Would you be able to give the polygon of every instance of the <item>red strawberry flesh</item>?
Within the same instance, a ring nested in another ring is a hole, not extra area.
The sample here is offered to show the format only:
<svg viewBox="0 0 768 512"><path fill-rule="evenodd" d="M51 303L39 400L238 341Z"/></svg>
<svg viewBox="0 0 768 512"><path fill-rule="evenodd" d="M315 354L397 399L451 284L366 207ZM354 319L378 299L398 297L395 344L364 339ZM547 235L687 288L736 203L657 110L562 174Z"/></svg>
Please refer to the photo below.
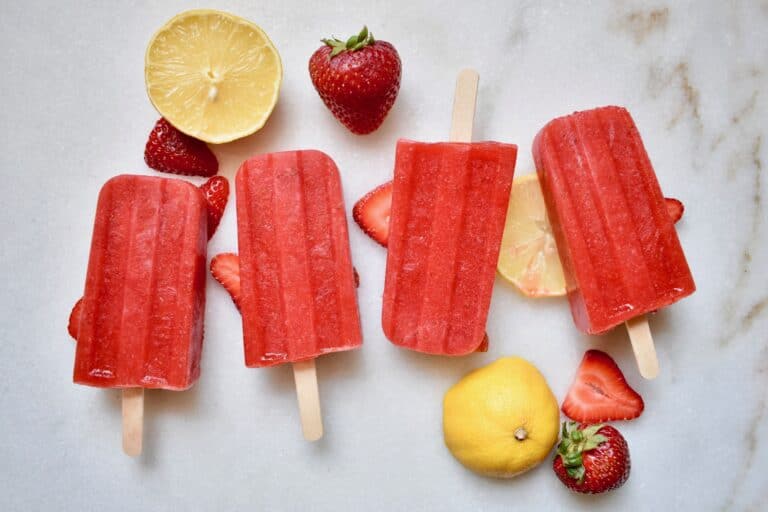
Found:
<svg viewBox="0 0 768 512"><path fill-rule="evenodd" d="M353 210L353 217L355 221L365 233L382 246L386 247L389 236L389 224L391 209L392 181L383 184L369 192L354 205Z"/></svg>
<svg viewBox="0 0 768 512"><path fill-rule="evenodd" d="M211 261L210 268L213 277L227 290L238 309L240 309L240 295L241 291L240 280L240 267L238 255L233 253L222 253L213 257Z"/></svg>
<svg viewBox="0 0 768 512"><path fill-rule="evenodd" d="M218 162L215 156L208 146L203 142L187 135L179 131L163 118L159 119L151 132L145 147L145 161L148 166L158 171L181 175L193 175L207 177L215 175L218 171Z"/></svg>
<svg viewBox="0 0 768 512"><path fill-rule="evenodd" d="M82 313L82 306L83 298L81 297L76 303L72 309L69 317L68 324L68 331L71 337L75 340L77 340L80 321Z"/></svg>
<svg viewBox="0 0 768 512"><path fill-rule="evenodd" d="M222 176L214 176L205 182L200 188L207 202L208 238L210 240L217 228L223 215L229 196L229 184L226 178Z"/></svg>
<svg viewBox="0 0 768 512"><path fill-rule="evenodd" d="M644 411L644 403L642 397L628 385L621 371L612 358L602 351L594 350L589 350L585 354L562 406L562 410L568 417L583 423L599 423L604 421L627 420L638 417Z"/></svg>
<svg viewBox="0 0 768 512"><path fill-rule="evenodd" d="M669 215L673 222L674 223L678 222L683 215L684 211L684 207L683 203L679 200L675 198L665 198L665 204Z"/></svg>

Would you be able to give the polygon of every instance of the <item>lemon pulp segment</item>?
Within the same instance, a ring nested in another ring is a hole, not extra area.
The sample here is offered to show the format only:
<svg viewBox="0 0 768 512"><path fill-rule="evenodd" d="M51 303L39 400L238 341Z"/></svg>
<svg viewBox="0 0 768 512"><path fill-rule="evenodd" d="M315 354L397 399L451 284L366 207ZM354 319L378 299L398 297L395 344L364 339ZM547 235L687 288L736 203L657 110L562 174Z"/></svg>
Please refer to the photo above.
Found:
<svg viewBox="0 0 768 512"><path fill-rule="evenodd" d="M548 220L544 201L536 174L530 174L514 179L497 268L500 275L515 285L525 295L534 297L559 296L566 294L566 286L562 267L550 224Z"/></svg>

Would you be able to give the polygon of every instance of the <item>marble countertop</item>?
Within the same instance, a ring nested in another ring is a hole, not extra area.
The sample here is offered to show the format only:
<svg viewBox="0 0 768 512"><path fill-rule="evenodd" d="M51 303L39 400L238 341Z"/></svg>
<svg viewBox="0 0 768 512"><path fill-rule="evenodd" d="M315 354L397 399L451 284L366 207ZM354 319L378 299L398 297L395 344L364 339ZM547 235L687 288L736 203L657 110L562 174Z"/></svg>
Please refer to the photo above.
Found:
<svg viewBox="0 0 768 512"><path fill-rule="evenodd" d="M146 97L143 79L144 49L153 31L193 2L42 2L30 0L0 7L0 90L6 101L1 118L0 158L4 192L0 324L0 510L27 510L753 510L768 510L768 174L768 2L701 2L426 2L399 0L384 2L205 2L254 20L271 36L283 58L285 77L279 105L264 130L251 137L216 149L223 175L232 178L237 165L251 153L314 147L332 155L341 170L346 206L391 175L397 137L439 141L447 137L455 75L462 67L474 67L481 73L475 137L519 144L518 175L533 171L530 145L537 130L553 117L598 105L623 104L633 113L666 195L679 197L687 207L678 231L699 289L693 296L659 313L652 320L662 371L657 381L643 381L636 371L625 332L590 338L575 331L565 299L528 301L497 278L488 323L490 352L452 360L399 351L385 339L379 324L386 252L350 224L352 256L361 276L359 301L366 345L359 351L323 357L318 364L327 437L316 445L301 441L290 368L254 370L243 367L239 317L224 290L209 277L202 378L190 392L148 392L145 455L134 461L120 453L119 394L71 384L74 345L66 333L67 315L82 291L96 194L105 180L117 173L152 173L143 163L143 143L157 116ZM595 498L571 495L545 464L509 482L481 478L463 469L444 448L441 431L441 395L467 371L506 355L518 354L537 364L561 400L584 351L593 346L610 352L646 402L646 412L636 421L619 423L632 452L632 476L621 490ZM364 24L397 46L404 64L401 94L385 124L371 136L353 136L331 117L313 90L305 67L321 36L352 34ZM208 254L236 250L235 211L229 206Z"/></svg>

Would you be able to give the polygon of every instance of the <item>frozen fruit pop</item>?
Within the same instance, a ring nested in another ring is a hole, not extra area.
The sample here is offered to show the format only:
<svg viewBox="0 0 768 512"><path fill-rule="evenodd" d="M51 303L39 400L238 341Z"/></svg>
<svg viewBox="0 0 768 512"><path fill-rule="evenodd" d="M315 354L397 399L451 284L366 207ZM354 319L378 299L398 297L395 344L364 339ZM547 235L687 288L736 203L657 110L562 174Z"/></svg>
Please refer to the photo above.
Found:
<svg viewBox="0 0 768 512"><path fill-rule="evenodd" d="M180 180L143 176L122 175L111 179L104 185L99 195L84 294L74 369L74 382L102 387L134 387L182 390L190 387L199 376L205 297L207 235L206 230L206 207L200 191L191 184Z"/></svg>
<svg viewBox="0 0 768 512"><path fill-rule="evenodd" d="M533 154L565 276L571 310L576 326L585 333L600 334L625 321L641 373L646 378L654 378L659 369L645 314L669 305L694 292L695 285L653 169L633 120L625 108L610 106L576 113L550 121L537 135L533 147Z"/></svg>
<svg viewBox="0 0 768 512"><path fill-rule="evenodd" d="M464 142L428 143L400 140L397 145L382 319L385 334L394 344L429 354L462 355L475 351L483 340L517 152L517 146L493 142Z"/></svg>
<svg viewBox="0 0 768 512"><path fill-rule="evenodd" d="M353 349L361 345L361 335L342 191L338 171L333 161L321 151L303 150L259 155L248 160L240 167L236 177L238 238L241 274L241 299L246 367L262 367L310 359L326 353Z"/></svg>
<svg viewBox="0 0 768 512"><path fill-rule="evenodd" d="M553 120L544 127L534 140L533 153L567 282L569 300L577 328L587 333L600 334L629 319L667 306L694 292L695 286L673 223L668 214L663 195L635 124L628 111L620 107L605 107L577 113Z"/></svg>
<svg viewBox="0 0 768 512"><path fill-rule="evenodd" d="M138 455L141 450L141 424L144 388L182 390L191 386L199 376L205 299L207 226L205 202L198 188L181 180L142 176L121 175L111 179L102 188L98 201L80 320L74 370L74 382L93 386L123 388L124 448L129 455Z"/></svg>
<svg viewBox="0 0 768 512"><path fill-rule="evenodd" d="M237 172L236 181L238 237L241 285L240 305L242 316L246 367L261 367L293 362L305 437L310 440L318 439L322 434L314 361L319 355L358 348L362 341L342 191L338 170L331 158L319 151L303 150L258 155L246 161Z"/></svg>

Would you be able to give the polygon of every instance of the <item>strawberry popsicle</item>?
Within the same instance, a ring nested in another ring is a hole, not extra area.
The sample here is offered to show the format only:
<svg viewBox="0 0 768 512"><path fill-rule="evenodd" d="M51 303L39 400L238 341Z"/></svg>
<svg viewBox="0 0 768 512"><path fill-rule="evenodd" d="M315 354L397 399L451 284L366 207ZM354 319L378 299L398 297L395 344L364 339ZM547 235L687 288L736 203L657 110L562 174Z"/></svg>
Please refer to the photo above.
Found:
<svg viewBox="0 0 768 512"><path fill-rule="evenodd" d="M400 139L397 144L382 320L385 335L396 345L429 354L462 355L475 351L483 340L517 152L517 146L493 142L467 142L423 143Z"/></svg>
<svg viewBox="0 0 768 512"><path fill-rule="evenodd" d="M323 354L357 348L362 342L342 191L338 170L331 158L319 151L305 150L258 155L243 163L236 175L237 213L241 284L240 306L242 313L246 367L262 367L311 359Z"/></svg>
<svg viewBox="0 0 768 512"><path fill-rule="evenodd" d="M623 322L667 306L694 292L695 285L672 221L668 215L661 189L635 124L628 111L620 107L611 106L576 113L550 121L535 137L533 155L565 275L571 310L576 326L585 333L600 334Z"/></svg>
<svg viewBox="0 0 768 512"><path fill-rule="evenodd" d="M121 175L111 179L104 185L99 195L79 327L74 372L74 382L98 387L188 389L199 377L205 300L207 226L205 202L198 188L184 181L157 177Z"/></svg>

